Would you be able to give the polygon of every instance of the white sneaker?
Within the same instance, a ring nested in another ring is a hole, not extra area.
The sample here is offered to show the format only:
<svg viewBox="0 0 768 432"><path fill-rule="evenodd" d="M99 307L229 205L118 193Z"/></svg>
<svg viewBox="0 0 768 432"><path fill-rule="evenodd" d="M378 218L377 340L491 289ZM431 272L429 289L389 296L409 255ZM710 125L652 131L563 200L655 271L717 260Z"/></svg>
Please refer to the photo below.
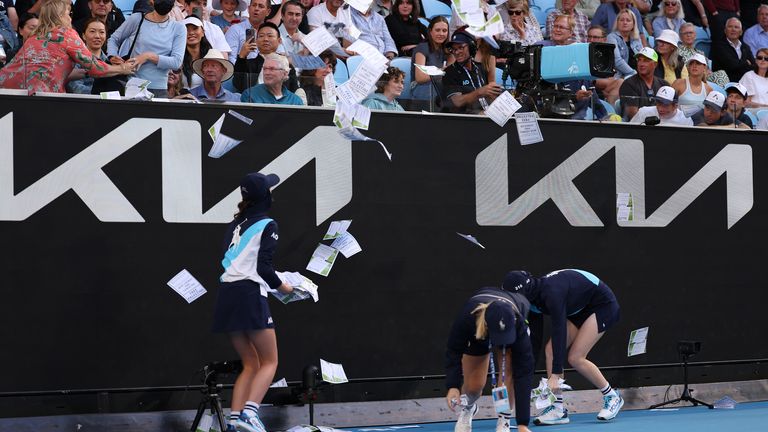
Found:
<svg viewBox="0 0 768 432"><path fill-rule="evenodd" d="M499 416L497 420L496 428L496 432L510 432L510 419L506 417L502 416Z"/></svg>
<svg viewBox="0 0 768 432"><path fill-rule="evenodd" d="M562 408L558 408L554 405L550 405L542 411L542 412L534 421L534 425L554 425L565 424L569 423L568 413L567 409Z"/></svg>
<svg viewBox="0 0 768 432"><path fill-rule="evenodd" d="M235 427L238 432L267 432L265 427L257 415L249 416L243 412L236 422Z"/></svg>
<svg viewBox="0 0 768 432"><path fill-rule="evenodd" d="M471 432L472 428L472 420L474 415L478 412L478 408L477 404L473 404L473 405L461 408L457 422L455 426L455 432Z"/></svg>
<svg viewBox="0 0 768 432"><path fill-rule="evenodd" d="M624 404L623 398L616 392L615 394L603 396L604 402L604 406L602 410L597 414L597 419L606 421L615 418Z"/></svg>

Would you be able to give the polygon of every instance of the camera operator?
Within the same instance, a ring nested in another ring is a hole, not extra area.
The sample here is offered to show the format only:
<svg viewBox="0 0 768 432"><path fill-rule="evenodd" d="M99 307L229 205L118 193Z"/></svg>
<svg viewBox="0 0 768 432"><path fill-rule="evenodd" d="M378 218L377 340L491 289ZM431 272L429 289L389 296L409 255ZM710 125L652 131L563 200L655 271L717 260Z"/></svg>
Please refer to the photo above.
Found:
<svg viewBox="0 0 768 432"><path fill-rule="evenodd" d="M443 110L447 112L471 114L478 114L485 110L504 89L495 83L487 83L488 74L483 65L473 60L477 47L475 39L472 35L463 31L456 31L446 45L452 53L455 59L454 63L446 68L446 73L442 80L445 105Z"/></svg>

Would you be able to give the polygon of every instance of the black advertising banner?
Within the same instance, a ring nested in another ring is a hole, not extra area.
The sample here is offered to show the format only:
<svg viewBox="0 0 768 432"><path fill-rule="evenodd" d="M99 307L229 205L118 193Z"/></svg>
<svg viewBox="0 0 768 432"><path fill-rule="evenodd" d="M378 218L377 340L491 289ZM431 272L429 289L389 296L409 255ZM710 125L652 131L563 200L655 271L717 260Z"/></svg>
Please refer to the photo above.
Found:
<svg viewBox="0 0 768 432"><path fill-rule="evenodd" d="M444 343L450 324L465 298L481 286L498 285L507 270L523 268L537 275L564 268L588 269L613 288L621 305L621 322L599 342L591 357L599 366L644 365L677 361L676 341L688 338L702 341L701 361L764 358L768 353L764 338L768 295L763 287L768 190L762 167L768 166L765 133L540 121L544 142L521 147L513 120L502 129L486 118L374 112L367 135L382 141L393 155L391 163L376 142L348 142L335 131L331 111L264 107L125 102L2 96L0 100L0 256L2 297L0 369L15 372L3 376L1 391L182 385L206 362L236 357L226 336L209 332L221 268L223 232L238 202L237 184L245 172L260 171L280 174L271 215L280 225L280 239L275 261L277 270L301 272L319 285L320 300L282 304L270 298L280 349L279 377L298 380L303 366L323 359L343 364L349 378L442 374ZM349 258L339 257L327 278L304 269L332 221L347 220L363 251ZM190 305L165 284L185 268L208 290ZM243 141L217 159L208 156L213 142L208 130L231 108L236 113L224 116L230 138ZM648 353L628 358L627 345L631 330L649 326ZM473 234L485 250L456 234ZM632 208L617 212L617 197Z"/></svg>

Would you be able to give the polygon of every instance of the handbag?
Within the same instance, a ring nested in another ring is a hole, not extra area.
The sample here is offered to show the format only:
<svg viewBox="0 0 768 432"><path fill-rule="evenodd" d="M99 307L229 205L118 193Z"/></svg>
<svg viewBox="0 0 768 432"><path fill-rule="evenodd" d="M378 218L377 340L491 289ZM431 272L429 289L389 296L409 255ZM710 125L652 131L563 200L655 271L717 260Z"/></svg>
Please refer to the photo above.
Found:
<svg viewBox="0 0 768 432"><path fill-rule="evenodd" d="M124 75L116 75L118 76L95 78L91 90L91 94L98 95L104 92L119 91L122 97L125 93L125 88L128 81L128 77ZM129 50L128 54L122 57L123 61L130 59L133 50L142 25L145 19L145 14L142 13L142 17L140 21Z"/></svg>

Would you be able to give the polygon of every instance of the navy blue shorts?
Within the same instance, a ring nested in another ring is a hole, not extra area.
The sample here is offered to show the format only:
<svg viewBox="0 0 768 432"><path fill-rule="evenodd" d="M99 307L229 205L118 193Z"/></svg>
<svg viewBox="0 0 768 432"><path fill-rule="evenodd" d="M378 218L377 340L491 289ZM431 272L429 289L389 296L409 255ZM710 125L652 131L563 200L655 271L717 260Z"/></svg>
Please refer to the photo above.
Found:
<svg viewBox="0 0 768 432"><path fill-rule="evenodd" d="M598 333L602 333L613 326L619 321L620 315L620 309L618 303L615 301L594 306L589 305L575 314L567 317L568 320L574 324L577 328L581 328L583 324L592 314L596 314Z"/></svg>
<svg viewBox="0 0 768 432"><path fill-rule="evenodd" d="M222 283L219 290L214 313L214 319L212 328L213 332L220 333L275 328L266 297L262 296L259 284L249 280L242 280L237 282Z"/></svg>

